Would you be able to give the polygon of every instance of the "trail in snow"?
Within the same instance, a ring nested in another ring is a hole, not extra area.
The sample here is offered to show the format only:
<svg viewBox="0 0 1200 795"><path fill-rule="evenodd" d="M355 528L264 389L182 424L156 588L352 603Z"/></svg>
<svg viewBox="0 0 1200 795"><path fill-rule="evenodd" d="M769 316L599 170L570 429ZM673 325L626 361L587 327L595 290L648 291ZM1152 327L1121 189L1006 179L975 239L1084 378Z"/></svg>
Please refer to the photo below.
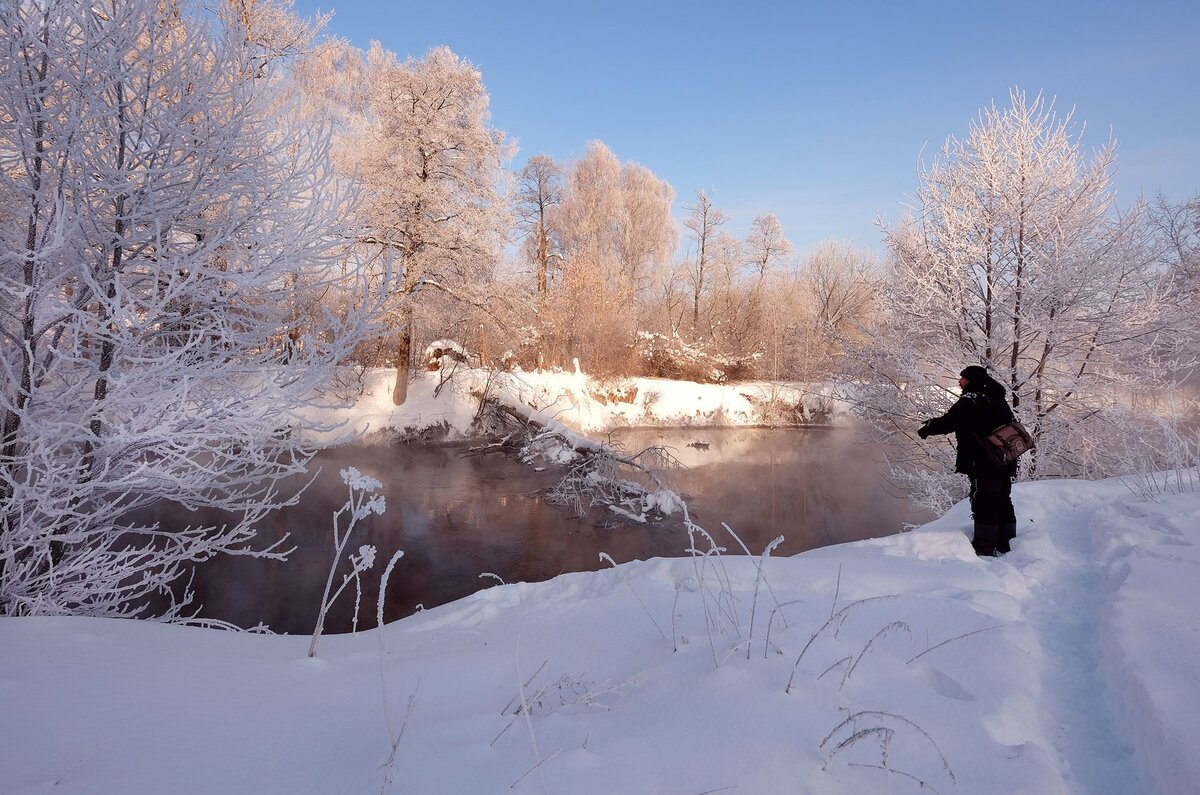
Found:
<svg viewBox="0 0 1200 795"><path fill-rule="evenodd" d="M1064 780L1071 795L1133 795L1145 790L1136 773L1137 766L1127 725L1116 703L1116 692L1103 674L1099 624L1108 590L1090 529L1095 505L1087 514L1071 508L1055 516L1043 548L1027 559L1016 549L1013 562L1032 582L1025 616L1037 634L1043 653L1042 684L1048 721L1053 728L1055 747L1063 762Z"/></svg>

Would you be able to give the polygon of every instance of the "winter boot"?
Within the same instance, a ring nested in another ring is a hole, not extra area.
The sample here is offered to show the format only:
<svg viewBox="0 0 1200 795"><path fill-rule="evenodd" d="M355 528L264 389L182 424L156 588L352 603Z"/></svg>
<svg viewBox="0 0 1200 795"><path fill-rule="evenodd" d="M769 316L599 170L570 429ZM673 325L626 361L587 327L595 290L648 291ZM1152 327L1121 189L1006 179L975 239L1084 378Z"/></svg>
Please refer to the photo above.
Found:
<svg viewBox="0 0 1200 795"><path fill-rule="evenodd" d="M1010 544L1016 535L1016 523L1013 522L999 524L997 533L996 548L998 554L1006 554L1012 550Z"/></svg>
<svg viewBox="0 0 1200 795"><path fill-rule="evenodd" d="M983 524L977 521L974 525L974 536L972 545L979 557L993 557L997 551L998 526L994 524Z"/></svg>

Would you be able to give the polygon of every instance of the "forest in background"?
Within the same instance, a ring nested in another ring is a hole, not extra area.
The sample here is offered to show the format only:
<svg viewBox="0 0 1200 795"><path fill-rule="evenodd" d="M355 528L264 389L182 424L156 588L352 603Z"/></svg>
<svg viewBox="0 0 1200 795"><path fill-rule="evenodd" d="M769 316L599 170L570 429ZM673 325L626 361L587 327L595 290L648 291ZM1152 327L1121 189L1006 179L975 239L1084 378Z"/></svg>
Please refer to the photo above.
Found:
<svg viewBox="0 0 1200 795"><path fill-rule="evenodd" d="M454 339L490 366L571 367L574 360L594 375L646 375L708 381L856 379L902 381L915 369L943 379L967 361L985 362L1014 392L1079 392L1076 378L1109 371L1101 380L1162 387L1188 370L1181 344L1194 327L1200 200L1159 197L1118 208L1109 181L1117 162L1115 141L1088 153L1079 142L1082 124L1044 100L1013 89L1009 107L985 107L965 140L951 140L919 174L905 221L881 231L885 256L832 240L798 256L774 214L753 218L745 239L726 232L729 217L705 189L681 196L646 165L623 161L601 141L590 141L582 158L565 162L537 153L513 170L514 145L491 125L482 74L466 60L444 48L402 61L376 44L366 53L340 40L325 38L291 61L288 72L309 113L333 125L332 158L340 174L363 191L350 255L378 270L404 273L390 294L386 333L357 352L360 364L407 368L414 351L436 339ZM914 340L939 338L945 345L936 362L913 362ZM862 372L862 359L888 358L890 372ZM890 325L903 315L909 325L901 336Z"/></svg>

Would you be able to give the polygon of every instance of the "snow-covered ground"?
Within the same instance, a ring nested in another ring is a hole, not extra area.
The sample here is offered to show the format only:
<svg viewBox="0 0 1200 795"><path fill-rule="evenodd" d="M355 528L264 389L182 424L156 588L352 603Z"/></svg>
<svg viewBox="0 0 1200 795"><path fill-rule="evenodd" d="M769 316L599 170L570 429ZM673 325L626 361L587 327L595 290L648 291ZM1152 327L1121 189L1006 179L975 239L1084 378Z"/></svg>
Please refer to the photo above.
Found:
<svg viewBox="0 0 1200 795"><path fill-rule="evenodd" d="M1019 483L1014 495L1022 527L1013 553L1002 559L976 560L966 537L967 505L914 532L781 558L734 556L658 559L531 584L499 585L371 632L324 638L318 658L305 658L308 638L243 634L143 622L76 618L0 618L0 791L7 793L691 793L1088 793L1182 795L1200 790L1200 494L1169 495L1154 503L1138 502L1120 481ZM403 558L392 576L405 577Z"/></svg>
<svg viewBox="0 0 1200 795"><path fill-rule="evenodd" d="M358 433L392 429L408 436L428 436L431 429L455 439L470 435L479 400L472 393L501 392L582 433L596 433L627 426L732 426L843 422L850 416L849 406L832 397L833 387L828 384L784 384L757 382L724 385L646 378L597 379L579 371L513 372L490 374L485 370L457 368L447 360L445 386L438 390L441 375L436 372L417 372L404 405L397 407L392 404L393 369L374 369L362 374L362 392L349 405L311 412L321 422L342 424L338 432L321 434L320 441L329 442ZM348 387L344 394L353 394L357 389Z"/></svg>

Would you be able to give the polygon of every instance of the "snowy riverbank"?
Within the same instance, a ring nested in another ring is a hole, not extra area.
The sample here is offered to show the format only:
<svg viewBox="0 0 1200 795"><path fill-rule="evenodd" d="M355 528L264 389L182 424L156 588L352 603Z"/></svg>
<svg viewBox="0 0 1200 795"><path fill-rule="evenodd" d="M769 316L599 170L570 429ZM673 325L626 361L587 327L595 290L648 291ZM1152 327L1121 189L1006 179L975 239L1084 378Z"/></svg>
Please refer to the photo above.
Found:
<svg viewBox="0 0 1200 795"><path fill-rule="evenodd" d="M970 524L965 504L915 532L765 561L760 581L753 557L657 559L535 584L500 585L370 632L326 638L317 659L306 659L307 638L239 634L142 622L72 618L0 618L0 791L7 793L545 793L867 793L1026 793L1184 795L1200 783L1200 583L1200 494L1171 495L1156 503L1138 502L1118 481L1019 483L1014 494L1022 525L1014 553L1002 560L977 560L963 532ZM402 559L392 577L406 577Z"/></svg>
<svg viewBox="0 0 1200 795"><path fill-rule="evenodd" d="M396 372L390 369L375 369L363 373L361 395L354 383L341 392L352 397L348 405L311 411L311 416L325 423L341 423L339 431L318 435L324 443L361 432L390 430L406 438L467 438L478 407L477 394L499 391L579 432L594 434L625 426L727 426L825 424L849 421L849 406L833 397L833 385L754 382L731 384L708 384L647 378L597 379L579 371L513 372L496 373L463 367L456 370L448 363L446 384L438 389L443 376L437 372L419 372L411 383L407 400L401 407L393 405L391 397ZM326 403L336 399L331 393Z"/></svg>

